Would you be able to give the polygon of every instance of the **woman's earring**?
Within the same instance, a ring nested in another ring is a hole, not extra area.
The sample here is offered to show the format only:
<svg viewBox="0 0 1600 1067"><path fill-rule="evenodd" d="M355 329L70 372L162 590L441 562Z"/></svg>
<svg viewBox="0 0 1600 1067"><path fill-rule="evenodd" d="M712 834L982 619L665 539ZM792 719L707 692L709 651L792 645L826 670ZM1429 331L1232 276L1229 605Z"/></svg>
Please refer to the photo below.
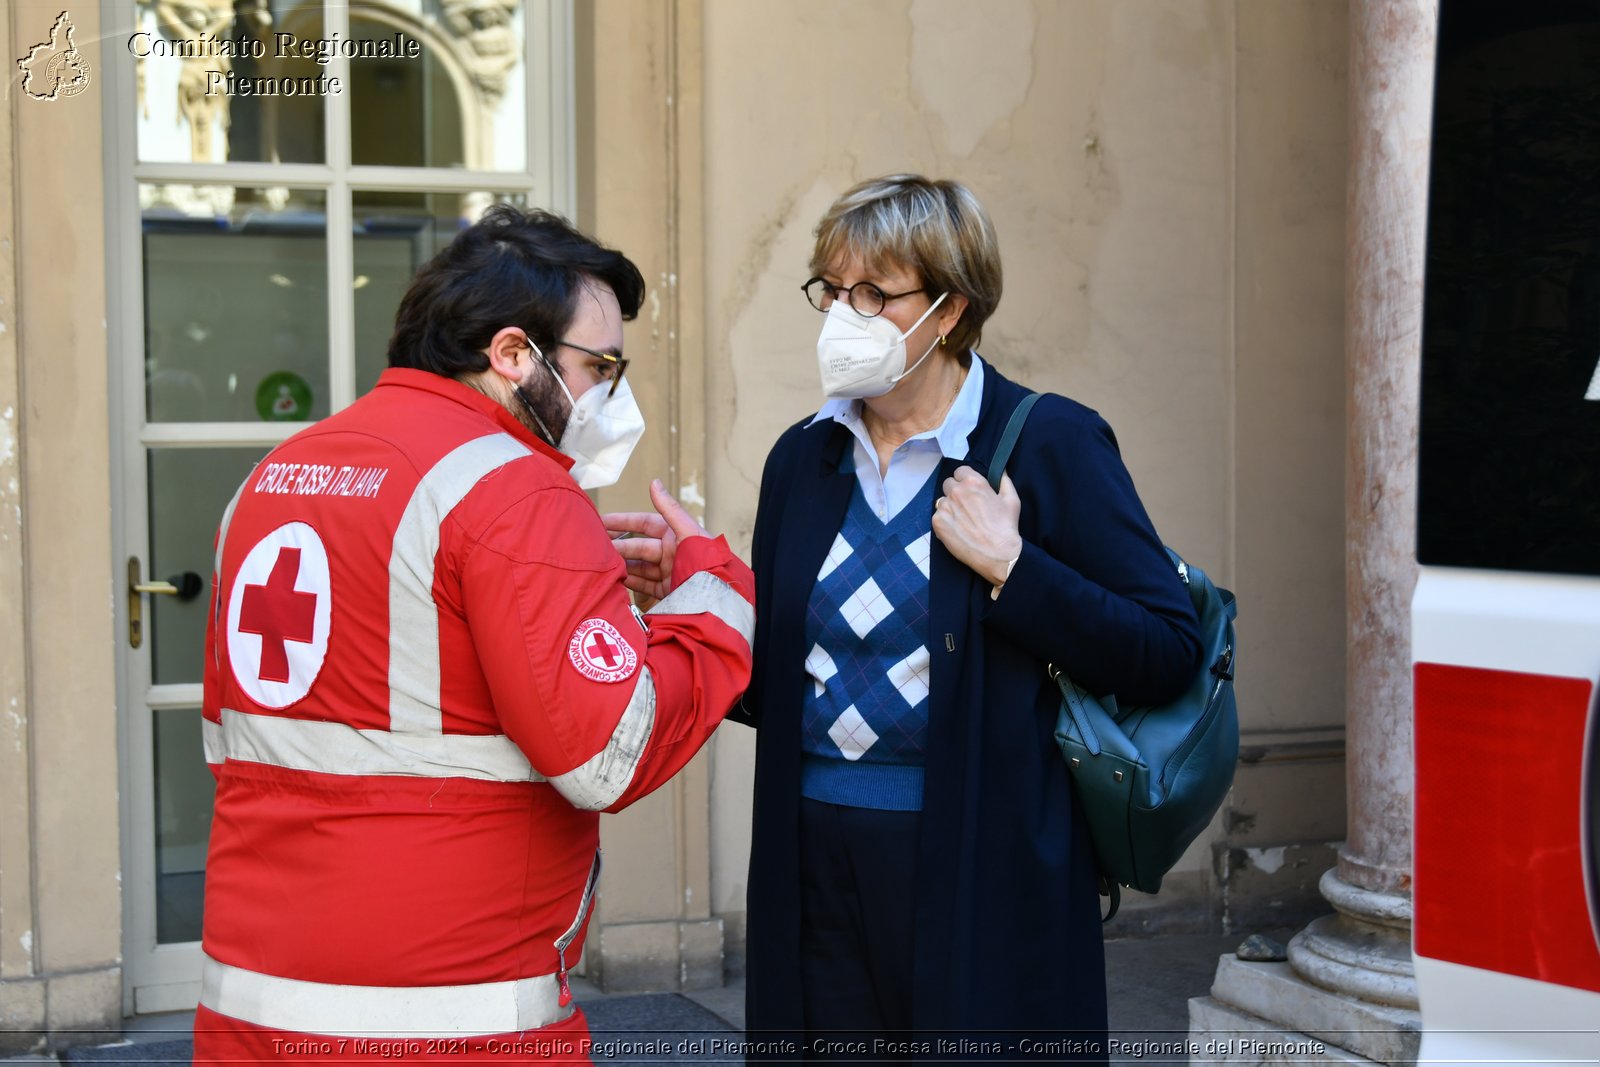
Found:
<svg viewBox="0 0 1600 1067"><path fill-rule="evenodd" d="M940 346L944 346L946 342L945 335L941 334L939 336L939 342Z"/></svg>

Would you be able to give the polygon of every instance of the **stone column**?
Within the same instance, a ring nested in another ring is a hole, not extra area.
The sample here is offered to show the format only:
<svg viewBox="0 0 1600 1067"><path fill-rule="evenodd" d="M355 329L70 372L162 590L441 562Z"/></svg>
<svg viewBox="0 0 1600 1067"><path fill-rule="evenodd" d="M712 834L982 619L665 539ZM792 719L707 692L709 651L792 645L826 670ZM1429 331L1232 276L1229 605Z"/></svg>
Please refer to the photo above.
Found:
<svg viewBox="0 0 1600 1067"><path fill-rule="evenodd" d="M1355 0L1350 9L1350 156L1347 175L1346 355L1348 432L1346 482L1347 706L1347 841L1319 886L1335 913L1315 920L1289 942L1287 964L1221 958L1211 997L1191 1001L1191 1035L1204 1050L1192 1063L1304 1062L1306 1041L1322 1042L1329 1062L1415 1063L1420 1023L1410 949L1412 830L1412 718L1409 605L1416 575L1414 548L1421 322L1430 124L1437 18L1437 0ZM1257 1039L1285 1045L1282 1056L1247 1047Z"/></svg>

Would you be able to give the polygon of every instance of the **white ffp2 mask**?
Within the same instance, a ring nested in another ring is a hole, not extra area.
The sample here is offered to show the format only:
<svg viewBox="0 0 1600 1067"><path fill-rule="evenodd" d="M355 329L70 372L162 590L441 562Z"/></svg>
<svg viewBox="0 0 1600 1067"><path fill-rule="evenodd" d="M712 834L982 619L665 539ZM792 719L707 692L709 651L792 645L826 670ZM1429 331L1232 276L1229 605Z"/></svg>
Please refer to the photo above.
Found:
<svg viewBox="0 0 1600 1067"><path fill-rule="evenodd" d="M824 395L831 398L870 398L884 395L925 360L937 343L932 344L915 363L907 367L905 341L939 305L947 294L941 294L904 334L882 314L869 318L861 315L846 300L835 299L830 308L817 343L817 357Z"/></svg>
<svg viewBox="0 0 1600 1067"><path fill-rule="evenodd" d="M570 474L583 490L597 489L615 484L645 429L645 421L625 378L617 382L614 392L610 382L601 381L574 399L557 369L534 347L539 363L551 374L571 404L568 417L556 449L574 461Z"/></svg>

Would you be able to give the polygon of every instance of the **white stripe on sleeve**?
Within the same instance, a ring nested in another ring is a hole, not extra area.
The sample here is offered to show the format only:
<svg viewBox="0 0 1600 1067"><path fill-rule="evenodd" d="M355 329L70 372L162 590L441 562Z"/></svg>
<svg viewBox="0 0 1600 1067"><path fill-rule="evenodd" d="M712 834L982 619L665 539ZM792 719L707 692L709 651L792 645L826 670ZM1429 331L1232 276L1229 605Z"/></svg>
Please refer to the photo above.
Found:
<svg viewBox="0 0 1600 1067"><path fill-rule="evenodd" d="M753 644L755 617L754 607L728 583L708 572L701 571L695 574L651 608L647 615L684 615L709 613L728 625L743 637L747 645Z"/></svg>
<svg viewBox="0 0 1600 1067"><path fill-rule="evenodd" d="M548 781L578 809L600 811L614 804L627 789L643 757L655 724L656 708L656 687L649 669L642 666L638 672L634 691L611 737L603 749L584 764L565 774L550 777Z"/></svg>

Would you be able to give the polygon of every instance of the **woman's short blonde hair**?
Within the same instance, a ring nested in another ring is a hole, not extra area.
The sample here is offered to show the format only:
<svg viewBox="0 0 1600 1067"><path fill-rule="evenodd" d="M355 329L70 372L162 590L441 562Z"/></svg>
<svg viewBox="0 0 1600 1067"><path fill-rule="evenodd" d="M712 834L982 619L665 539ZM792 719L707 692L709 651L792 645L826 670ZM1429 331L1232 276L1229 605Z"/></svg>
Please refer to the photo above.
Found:
<svg viewBox="0 0 1600 1067"><path fill-rule="evenodd" d="M865 181L848 190L833 204L818 225L809 269L818 276L841 257L855 253L869 269L880 270L893 264L916 272L932 298L943 292L963 295L968 301L967 309L946 339L959 355L978 345L982 327L998 306L1002 290L1002 271L995 229L974 194L966 186L951 180L934 181L914 174L895 174Z"/></svg>

